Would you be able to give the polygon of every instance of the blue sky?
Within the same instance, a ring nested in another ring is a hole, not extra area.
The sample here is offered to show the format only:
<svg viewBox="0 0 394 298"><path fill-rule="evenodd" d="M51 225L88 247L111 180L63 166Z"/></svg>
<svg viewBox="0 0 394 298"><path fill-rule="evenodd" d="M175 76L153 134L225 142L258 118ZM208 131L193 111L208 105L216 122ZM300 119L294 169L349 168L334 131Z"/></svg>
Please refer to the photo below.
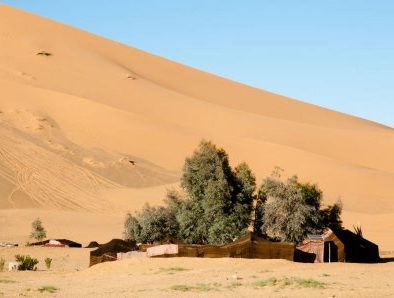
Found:
<svg viewBox="0 0 394 298"><path fill-rule="evenodd" d="M142 0L85 1L59 0L11 0L1 2L60 21L170 59L228 78L294 98L383 123L394 128L394 1L388 0L279 0L273 1L255 0Z"/></svg>

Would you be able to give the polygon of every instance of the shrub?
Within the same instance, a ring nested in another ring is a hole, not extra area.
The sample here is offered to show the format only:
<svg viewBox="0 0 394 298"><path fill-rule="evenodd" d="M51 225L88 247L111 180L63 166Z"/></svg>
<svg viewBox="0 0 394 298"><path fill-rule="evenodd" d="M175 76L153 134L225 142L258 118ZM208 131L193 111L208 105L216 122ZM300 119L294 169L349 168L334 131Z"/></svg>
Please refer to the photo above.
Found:
<svg viewBox="0 0 394 298"><path fill-rule="evenodd" d="M0 272L4 271L5 263L5 259L4 258L0 258Z"/></svg>
<svg viewBox="0 0 394 298"><path fill-rule="evenodd" d="M35 270L37 269L36 266L39 262L37 259L33 258L32 259L29 255L23 256L25 255L17 255L16 254L15 259L17 262L21 262L21 264L19 268L19 270L24 270L22 271L29 270Z"/></svg>
<svg viewBox="0 0 394 298"><path fill-rule="evenodd" d="M59 290L59 289L53 286L49 286L51 285L47 286L43 286L37 289L40 293L48 292L49 293L54 293Z"/></svg>
<svg viewBox="0 0 394 298"><path fill-rule="evenodd" d="M174 190L169 190L165 202L167 207L153 207L146 204L143 209L134 216L128 212L124 225L124 239L133 240L143 243L151 243L160 241L167 237L177 237L178 235L179 225L176 218L176 213L178 212L180 203L180 194Z"/></svg>
<svg viewBox="0 0 394 298"><path fill-rule="evenodd" d="M39 241L44 240L42 239L46 238L46 231L42 224L42 221L38 218L32 222L32 231L30 235L30 238L33 238Z"/></svg>
<svg viewBox="0 0 394 298"><path fill-rule="evenodd" d="M47 257L44 261L45 261L46 268L49 270L51 268L52 258Z"/></svg>

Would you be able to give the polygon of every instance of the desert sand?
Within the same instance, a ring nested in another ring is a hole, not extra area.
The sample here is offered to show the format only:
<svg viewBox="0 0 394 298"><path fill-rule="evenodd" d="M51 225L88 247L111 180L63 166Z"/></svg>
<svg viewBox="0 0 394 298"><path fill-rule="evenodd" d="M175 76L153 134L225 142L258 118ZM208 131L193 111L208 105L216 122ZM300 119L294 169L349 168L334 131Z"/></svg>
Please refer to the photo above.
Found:
<svg viewBox="0 0 394 298"><path fill-rule="evenodd" d="M169 297L319 297L394 297L394 287L392 276L394 269L394 262L367 265L363 264L337 263L309 264L295 263L283 260L221 259L187 258L138 258L99 264L87 269L90 249L62 248L20 247L22 248L0 248L0 255L10 258L17 253L34 255L40 261L36 272L0 272L0 297L47 297ZM53 259L51 270L46 269L43 260L48 256ZM40 292L43 287L53 289L54 293Z"/></svg>
<svg viewBox="0 0 394 298"><path fill-rule="evenodd" d="M93 239L102 242L121 236L123 219L127 211L136 211L145 203L160 204L167 189L178 185L184 159L190 155L201 139L208 139L227 150L233 165L246 160L256 174L259 181L279 165L287 175L297 174L301 180L317 183L322 188L326 205L341 198L344 204L344 225L350 228L355 224L362 226L365 236L379 245L381 250L394 250L394 154L394 130L380 124L333 111L224 79L68 26L0 4L0 241L27 242L31 222L36 217L41 217L50 237L57 238L66 237L86 244ZM340 264L330 268L340 271Z"/></svg>

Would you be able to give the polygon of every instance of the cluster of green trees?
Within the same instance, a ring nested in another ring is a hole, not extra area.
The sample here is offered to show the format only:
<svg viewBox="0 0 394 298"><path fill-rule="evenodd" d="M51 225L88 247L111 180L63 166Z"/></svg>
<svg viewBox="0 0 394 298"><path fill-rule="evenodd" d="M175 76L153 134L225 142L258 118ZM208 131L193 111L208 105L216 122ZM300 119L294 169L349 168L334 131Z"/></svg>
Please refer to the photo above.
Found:
<svg viewBox="0 0 394 298"><path fill-rule="evenodd" d="M155 207L147 205L138 213L134 216L129 213L126 218L124 229L125 239L132 239L142 243L150 243L160 241L167 237L174 237L187 243L202 244L221 244L230 242L244 233L251 226L254 232L279 241L298 242L304 239L307 234L320 232L324 227L341 228L340 214L342 209L340 202L322 209L322 193L315 184L301 183L295 175L284 182L277 171L263 181L259 188L256 184L256 178L247 164L243 162L232 170L227 153L222 149L207 141L202 141L192 156L186 159L181 180L182 191L170 190L167 194L165 206Z"/></svg>

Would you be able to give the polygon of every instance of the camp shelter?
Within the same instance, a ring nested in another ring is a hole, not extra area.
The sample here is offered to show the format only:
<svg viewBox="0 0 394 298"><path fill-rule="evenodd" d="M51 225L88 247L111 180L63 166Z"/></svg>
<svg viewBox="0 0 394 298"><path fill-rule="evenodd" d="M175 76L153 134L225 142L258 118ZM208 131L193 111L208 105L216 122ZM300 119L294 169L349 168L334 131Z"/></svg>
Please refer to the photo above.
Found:
<svg viewBox="0 0 394 298"><path fill-rule="evenodd" d="M194 257L217 258L227 257L236 258L267 259L282 259L293 260L295 245L290 243L273 242L260 237L253 233L248 233L244 236L230 243L222 245L204 245L182 244L176 244L178 253L167 254L166 251L168 251L164 245L160 248L155 249L155 251L163 251L163 254L159 254L155 253L155 257L171 257L175 256L180 257ZM174 251L173 247L171 251Z"/></svg>
<svg viewBox="0 0 394 298"><path fill-rule="evenodd" d="M37 246L56 247L64 247L81 248L82 246L81 244L67 239L48 239L48 240L32 243L29 245L33 246Z"/></svg>
<svg viewBox="0 0 394 298"><path fill-rule="evenodd" d="M375 244L359 235L354 233L349 230L335 230L335 234L340 240L344 244L345 250L345 262L366 263L375 263L380 261L379 252L379 247Z"/></svg>
<svg viewBox="0 0 394 298"><path fill-rule="evenodd" d="M100 245L99 243L95 241L91 241L85 248L96 248L100 246Z"/></svg>
<svg viewBox="0 0 394 298"><path fill-rule="evenodd" d="M90 252L90 266L100 263L109 261L113 261L117 260L117 253L124 252L122 253L132 251L138 249L135 241L128 240L126 241L119 239L113 239L107 243L100 245L97 249Z"/></svg>
<svg viewBox="0 0 394 298"><path fill-rule="evenodd" d="M344 245L342 242L331 229L325 229L323 233L316 235L308 234L305 240L302 241L296 248L294 260L300 262L313 262L317 263L328 262L343 262L345 259Z"/></svg>
<svg viewBox="0 0 394 298"><path fill-rule="evenodd" d="M379 262L379 254L377 245L348 230L340 229L333 230L326 228L322 234L316 235L308 235L306 239L297 245L295 253L294 260L300 262L314 262L318 263L325 262L358 262L362 263L375 262Z"/></svg>

